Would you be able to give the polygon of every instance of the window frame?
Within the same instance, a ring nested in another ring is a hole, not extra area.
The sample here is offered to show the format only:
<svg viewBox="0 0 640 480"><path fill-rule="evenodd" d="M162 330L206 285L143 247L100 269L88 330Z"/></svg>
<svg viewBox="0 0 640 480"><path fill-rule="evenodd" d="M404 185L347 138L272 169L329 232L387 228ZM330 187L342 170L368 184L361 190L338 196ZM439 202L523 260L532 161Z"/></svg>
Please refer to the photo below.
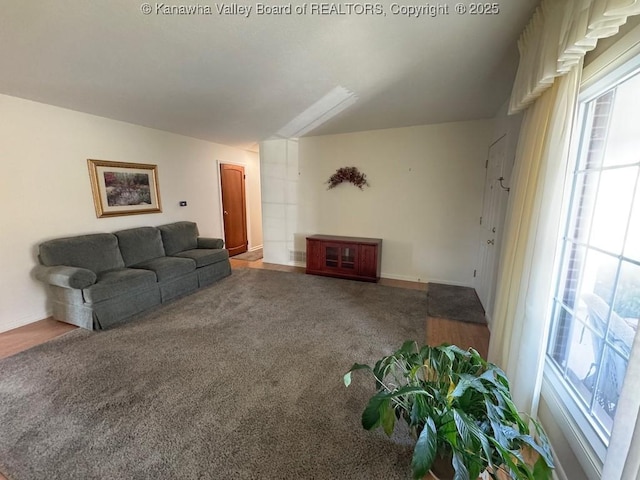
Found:
<svg viewBox="0 0 640 480"><path fill-rule="evenodd" d="M601 472L608 446L608 439L602 430L596 426L581 407L581 401L571 385L563 379L563 375L548 352L549 346L557 331L558 326L554 319L556 312L562 302L557 299L561 292L565 259L569 245L569 230L574 212L575 200L574 191L578 182L577 167L591 137L589 103L636 75L640 75L640 50L634 49L633 56L628 50L604 67L598 66L598 71L584 76L585 80L579 91L571 136L569 155L565 176L561 218L559 224L554 271L547 316L549 323L543 373L543 394L553 410L564 420L559 425L583 467L587 471L597 475ZM589 221L593 222L593 211ZM640 190L640 182L636 188ZM590 222L589 232L592 226Z"/></svg>

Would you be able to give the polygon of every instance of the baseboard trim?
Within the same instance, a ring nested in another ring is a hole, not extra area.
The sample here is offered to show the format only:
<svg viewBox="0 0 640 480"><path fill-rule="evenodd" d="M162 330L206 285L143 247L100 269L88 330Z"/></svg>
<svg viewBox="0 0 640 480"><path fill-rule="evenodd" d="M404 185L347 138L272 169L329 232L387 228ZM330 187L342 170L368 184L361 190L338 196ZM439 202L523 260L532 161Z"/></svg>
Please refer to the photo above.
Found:
<svg viewBox="0 0 640 480"><path fill-rule="evenodd" d="M405 281L417 283L428 283L423 280L418 278L419 277L405 275L401 275L393 274L382 272L381 274L381 278L385 278L387 279Z"/></svg>
<svg viewBox="0 0 640 480"><path fill-rule="evenodd" d="M429 278L425 279L420 277L415 276L401 275L383 272L381 274L381 278L385 278L395 280L409 281L410 282L427 284L428 283L440 283L450 285L466 287L474 288L473 286L463 282L459 282L448 280L437 279Z"/></svg>
<svg viewBox="0 0 640 480"><path fill-rule="evenodd" d="M52 318L52 312L46 312L44 318L40 316L36 317L32 316L28 316L17 319L0 324L0 333L3 333L26 325L51 318Z"/></svg>

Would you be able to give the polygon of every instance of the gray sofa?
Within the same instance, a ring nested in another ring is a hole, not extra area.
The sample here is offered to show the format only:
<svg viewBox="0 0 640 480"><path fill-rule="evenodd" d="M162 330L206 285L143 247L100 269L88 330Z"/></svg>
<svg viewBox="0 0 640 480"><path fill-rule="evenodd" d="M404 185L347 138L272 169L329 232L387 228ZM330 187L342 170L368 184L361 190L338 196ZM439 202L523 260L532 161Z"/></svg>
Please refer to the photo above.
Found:
<svg viewBox="0 0 640 480"><path fill-rule="evenodd" d="M134 315L150 308L208 285L231 274L229 256L222 239L198 237L197 225L192 222L178 222L157 227L142 227L118 231L113 233L102 233L62 238L46 241L39 245L39 257L40 265L36 267L36 277L47 284L53 307L53 316L58 320L89 329L104 329L125 321Z"/></svg>

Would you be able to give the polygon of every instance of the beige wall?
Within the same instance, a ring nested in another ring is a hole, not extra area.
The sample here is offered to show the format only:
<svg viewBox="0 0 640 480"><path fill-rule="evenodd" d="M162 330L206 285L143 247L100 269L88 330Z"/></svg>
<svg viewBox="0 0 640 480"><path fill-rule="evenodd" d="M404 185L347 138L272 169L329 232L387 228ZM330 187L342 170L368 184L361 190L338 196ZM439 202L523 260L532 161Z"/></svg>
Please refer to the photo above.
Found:
<svg viewBox="0 0 640 480"><path fill-rule="evenodd" d="M258 153L241 151L240 157L244 156L246 160L246 166L245 170L246 180L245 184L246 194L246 201L249 250L255 250L262 247L263 243L262 218L261 187L260 161Z"/></svg>
<svg viewBox="0 0 640 480"><path fill-rule="evenodd" d="M478 251L478 228L481 209L485 162L493 128L492 120L482 120L303 138L299 140L299 158L297 239L315 233L383 238L382 276L421 282L437 281L472 286ZM367 175L370 185L362 191L350 184L342 184L329 191L325 183L336 168L354 165Z"/></svg>
<svg viewBox="0 0 640 480"><path fill-rule="evenodd" d="M0 95L0 161L3 169L0 192L0 218L2 223L0 237L0 332L47 317L49 313L43 285L32 278L32 270L36 263L37 243L49 238L86 233L105 232L145 225L155 225L181 220L196 221L203 236L218 236L222 234L217 160L247 164L248 188L259 188L259 162L257 154L216 144L3 95ZM99 219L95 215L86 158L157 164L163 213ZM258 217L251 225L251 244L262 244L259 218L259 192L248 198L250 214ZM179 207L179 200L187 200L188 207Z"/></svg>

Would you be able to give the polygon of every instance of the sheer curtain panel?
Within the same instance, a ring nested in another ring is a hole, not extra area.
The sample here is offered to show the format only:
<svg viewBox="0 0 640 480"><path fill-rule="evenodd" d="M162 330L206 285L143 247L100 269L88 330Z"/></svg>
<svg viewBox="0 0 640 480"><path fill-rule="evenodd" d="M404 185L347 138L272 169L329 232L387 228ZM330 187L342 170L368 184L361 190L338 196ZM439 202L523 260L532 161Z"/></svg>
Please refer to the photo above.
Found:
<svg viewBox="0 0 640 480"><path fill-rule="evenodd" d="M578 69L560 79L535 102L525 113L518 144L512 193L509 204L500 263L494 321L491 332L489 359L504 369L511 381L513 397L519 409L535 415L537 407L548 327L547 317L555 259L553 254L556 249L570 132L578 88Z"/></svg>

